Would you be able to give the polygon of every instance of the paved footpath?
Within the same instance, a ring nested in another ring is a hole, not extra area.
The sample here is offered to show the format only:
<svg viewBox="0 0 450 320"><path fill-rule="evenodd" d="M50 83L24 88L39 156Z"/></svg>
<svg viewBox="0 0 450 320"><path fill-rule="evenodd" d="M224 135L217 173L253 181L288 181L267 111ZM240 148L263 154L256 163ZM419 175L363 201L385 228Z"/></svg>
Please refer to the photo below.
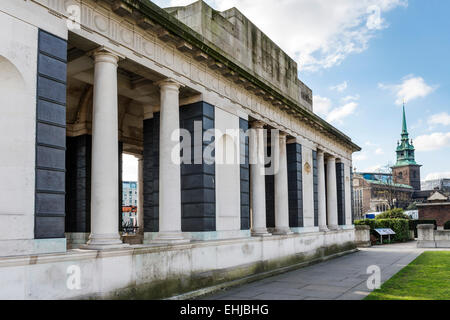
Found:
<svg viewBox="0 0 450 320"><path fill-rule="evenodd" d="M416 241L407 243L377 246L369 248L360 248L359 252L354 253L296 270L233 288L203 297L203 299L214 300L218 299L223 300L305 300L313 299L338 300L361 300L371 292L367 287L367 280L370 275L367 272L367 268L372 265L380 266L381 272L381 282L383 283L411 262L425 250L416 248Z"/></svg>

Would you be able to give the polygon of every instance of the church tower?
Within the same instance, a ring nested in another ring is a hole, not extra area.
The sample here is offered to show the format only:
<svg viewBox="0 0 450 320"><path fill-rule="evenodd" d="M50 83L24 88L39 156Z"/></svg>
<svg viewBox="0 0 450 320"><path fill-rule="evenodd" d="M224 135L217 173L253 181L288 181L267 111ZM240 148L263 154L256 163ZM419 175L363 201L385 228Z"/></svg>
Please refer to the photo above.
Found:
<svg viewBox="0 0 450 320"><path fill-rule="evenodd" d="M420 169L421 165L418 165L415 160L415 149L412 140L409 139L409 134L407 130L406 115L405 111L405 107L403 104L403 117L402 126L401 141L398 142L396 152L397 156L397 160L396 164L392 167L392 171L394 183L404 184L412 186L416 190L420 190L421 186L420 175Z"/></svg>

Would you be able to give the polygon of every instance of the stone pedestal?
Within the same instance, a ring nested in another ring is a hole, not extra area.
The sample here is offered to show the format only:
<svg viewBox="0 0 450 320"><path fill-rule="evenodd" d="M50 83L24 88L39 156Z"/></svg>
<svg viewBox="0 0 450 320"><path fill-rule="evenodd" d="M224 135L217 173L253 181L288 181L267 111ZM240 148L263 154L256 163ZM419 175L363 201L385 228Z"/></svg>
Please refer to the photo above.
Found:
<svg viewBox="0 0 450 320"><path fill-rule="evenodd" d="M417 248L434 248L436 247L435 236L434 224L422 224L417 226L418 238Z"/></svg>

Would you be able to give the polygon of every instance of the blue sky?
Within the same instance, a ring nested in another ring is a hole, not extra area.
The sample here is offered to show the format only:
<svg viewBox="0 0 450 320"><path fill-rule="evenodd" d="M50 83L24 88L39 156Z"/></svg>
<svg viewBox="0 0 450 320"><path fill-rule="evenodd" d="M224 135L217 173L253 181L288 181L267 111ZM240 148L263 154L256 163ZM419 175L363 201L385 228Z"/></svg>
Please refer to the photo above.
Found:
<svg viewBox="0 0 450 320"><path fill-rule="evenodd" d="M450 176L450 20L448 16L450 9L450 1L438 0L292 0L207 0L210 5L221 11L235 6L293 58L299 63L299 78L313 90L315 111L349 136L363 148L363 152L354 154L354 165L358 170L373 170L395 161L395 147L401 131L401 100L406 99L406 108L409 133L416 147L416 161L422 165L422 179L440 176ZM154 2L162 7L173 5L184 5L194 2L187 0L159 0Z"/></svg>
<svg viewBox="0 0 450 320"><path fill-rule="evenodd" d="M407 101L406 108L410 137L417 142L416 160L423 165L422 172L423 179L430 175L446 175L450 177L450 123L448 115L450 111L450 64L448 60L450 56L450 21L447 16L450 11L450 2L438 0L424 1L408 1L408 7L397 8L383 15L389 26L382 30L370 41L368 49L358 54L349 55L340 65L317 72L307 72L299 76L314 90L314 95L331 99L332 103L339 105L339 100L346 95L359 96L358 105L354 113L347 116L339 123L333 124L353 138L364 150L355 156L355 165L358 170L371 169L395 160L396 141L400 138L401 124L401 105L395 104L398 98L395 93L401 88L392 86L401 84L406 79L422 78L426 86L432 87L429 93L422 97L413 98ZM347 82L347 87L342 93L329 87ZM409 91L419 90L413 86Z"/></svg>

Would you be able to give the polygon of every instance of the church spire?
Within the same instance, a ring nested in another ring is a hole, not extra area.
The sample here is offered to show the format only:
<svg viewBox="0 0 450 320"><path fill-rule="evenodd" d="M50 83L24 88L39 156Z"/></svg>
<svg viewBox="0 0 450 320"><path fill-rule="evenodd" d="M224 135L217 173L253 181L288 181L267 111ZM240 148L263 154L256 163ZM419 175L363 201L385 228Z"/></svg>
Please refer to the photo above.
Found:
<svg viewBox="0 0 450 320"><path fill-rule="evenodd" d="M403 101L403 114L402 131L402 135L404 135L404 134L408 135L407 128L406 115L405 108L405 104Z"/></svg>
<svg viewBox="0 0 450 320"><path fill-rule="evenodd" d="M415 158L415 150L411 140L409 140L409 134L407 130L407 123L406 118L405 103L403 103L403 110L402 125L401 140L398 145L396 150L397 156L397 161L396 166L412 165L416 165Z"/></svg>

